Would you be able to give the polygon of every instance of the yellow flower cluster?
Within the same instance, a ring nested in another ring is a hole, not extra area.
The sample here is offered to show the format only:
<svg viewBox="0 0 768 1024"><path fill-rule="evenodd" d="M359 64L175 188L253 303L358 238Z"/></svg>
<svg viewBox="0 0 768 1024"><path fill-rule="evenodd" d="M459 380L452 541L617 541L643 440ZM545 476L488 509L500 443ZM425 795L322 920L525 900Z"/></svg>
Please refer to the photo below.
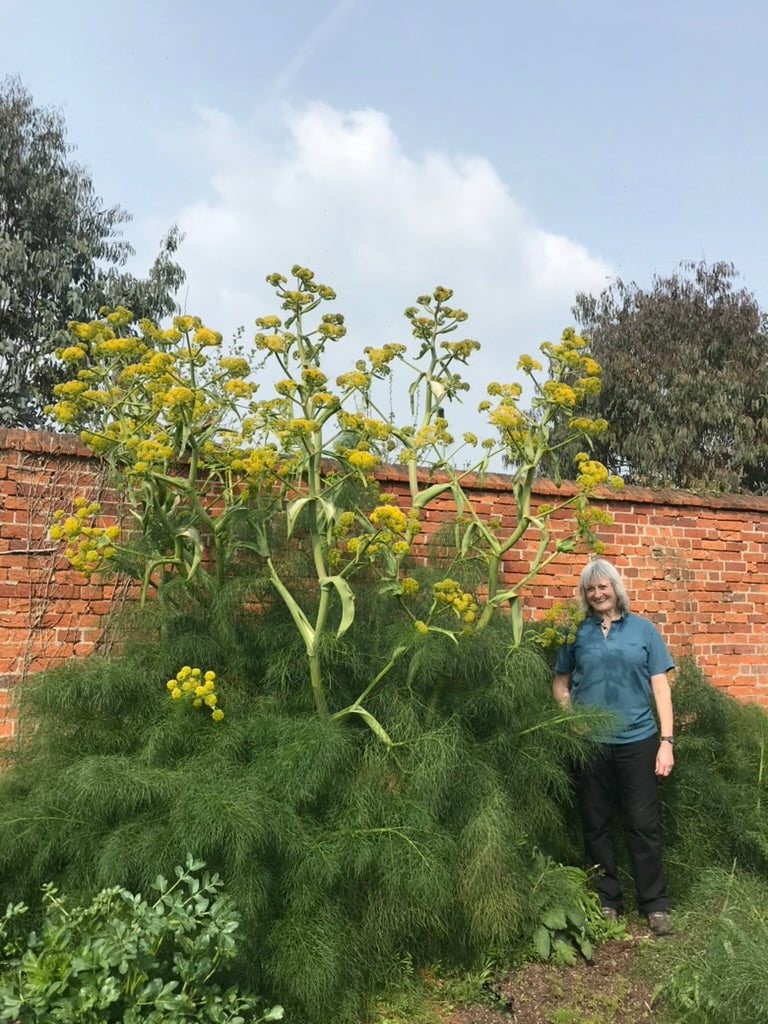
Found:
<svg viewBox="0 0 768 1024"><path fill-rule="evenodd" d="M400 355L406 353L406 346L395 343L391 343L379 348L366 347L363 352L368 356L372 369L380 371L385 368L388 368L388 364Z"/></svg>
<svg viewBox="0 0 768 1024"><path fill-rule="evenodd" d="M251 370L248 361L242 357L228 356L223 356L218 361L219 368L229 374L236 378L241 378L247 376Z"/></svg>
<svg viewBox="0 0 768 1024"><path fill-rule="evenodd" d="M216 347L221 345L222 341L222 337L221 333L212 330L204 326L198 326L193 335L192 340L193 344L198 348L209 347Z"/></svg>
<svg viewBox="0 0 768 1024"><path fill-rule="evenodd" d="M587 434L593 436L598 436L606 432L608 428L608 424L606 420L601 418L594 419L586 417L572 417L569 421L569 428L578 431L583 434Z"/></svg>
<svg viewBox="0 0 768 1024"><path fill-rule="evenodd" d="M565 406L571 408L577 403L577 396L575 390L566 383L549 380L544 383L542 390L545 399L553 404Z"/></svg>
<svg viewBox="0 0 768 1024"><path fill-rule="evenodd" d="M408 525L408 520L404 512L397 506L391 504L387 504L376 507L370 514L368 519L380 530L387 530L395 534L401 535L405 533Z"/></svg>
<svg viewBox="0 0 768 1024"><path fill-rule="evenodd" d="M227 381L223 384L223 388L228 394L234 398L243 398L250 399L253 395L256 389L256 385L252 382L248 382L235 378Z"/></svg>
<svg viewBox="0 0 768 1024"><path fill-rule="evenodd" d="M151 465L159 465L164 466L173 458L173 451L168 434L164 430L153 437L149 437L138 441L134 448L135 458L134 471L138 473L144 472Z"/></svg>
<svg viewBox="0 0 768 1024"><path fill-rule="evenodd" d="M273 330L280 327L282 325L282 321L277 315L268 315L268 316L257 318L255 322L256 326L268 330Z"/></svg>
<svg viewBox="0 0 768 1024"><path fill-rule="evenodd" d="M346 551L354 556L364 553L370 557L375 556L382 549L391 552L399 558L410 551L410 539L419 529L418 513L412 509L407 514L394 504L384 504L375 508L368 517L375 530L373 534L368 533L352 538L346 542ZM343 522L345 529L353 523L342 515L339 519L340 527Z"/></svg>
<svg viewBox="0 0 768 1024"><path fill-rule="evenodd" d="M115 525L100 527L95 525L95 520L100 511L100 506L97 502L88 503L84 497L76 497L74 514L68 515L61 508L53 513L54 522L49 532L52 540L66 540L67 545L65 553L72 567L88 579L96 572L107 570L116 553L113 542L119 534L119 527Z"/></svg>
<svg viewBox="0 0 768 1024"><path fill-rule="evenodd" d="M369 471L376 467L381 462L380 458L376 454L371 452L364 447L359 447L354 449L347 449L342 451L341 454L353 467L364 472Z"/></svg>
<svg viewBox="0 0 768 1024"><path fill-rule="evenodd" d="M531 634L532 641L544 648L553 647L558 647L564 643L571 643L575 639L576 629L583 616L574 600L567 603L557 602L544 613L542 627Z"/></svg>
<svg viewBox="0 0 768 1024"><path fill-rule="evenodd" d="M472 339L465 339L455 342L443 341L440 347L448 352L456 358L462 361L466 361L473 352L479 350L481 347L480 343Z"/></svg>
<svg viewBox="0 0 768 1024"><path fill-rule="evenodd" d="M504 384L496 382L490 382L486 389L488 394L492 396L497 397L504 402L512 403L518 399L522 393L522 388L520 384L516 382Z"/></svg>
<svg viewBox="0 0 768 1024"><path fill-rule="evenodd" d="M184 666L179 671L174 679L167 680L166 686L173 700L189 699L195 708L205 707L210 710L213 721L221 721L224 717L224 713L218 705L218 696L215 690L216 673L210 670L203 672L200 668Z"/></svg>
<svg viewBox="0 0 768 1024"><path fill-rule="evenodd" d="M491 425L496 426L505 431L516 431L525 430L526 426L526 421L523 415L514 405L501 403L490 412L488 419Z"/></svg>
<svg viewBox="0 0 768 1024"><path fill-rule="evenodd" d="M259 332L254 337L254 342L258 350L264 350L275 353L283 353L286 349L288 335L284 336L275 333L265 334Z"/></svg>
<svg viewBox="0 0 768 1024"><path fill-rule="evenodd" d="M254 386L245 379L250 372L248 361L236 356L224 356L216 366L210 365L204 349L219 347L222 335L203 325L199 317L175 316L172 328L162 329L146 318L138 321L138 333L122 335L124 329L130 329L134 316L121 306L112 312L106 307L100 311L101 319L68 325L76 343L57 352L64 361L79 362L90 355L90 364L79 369L75 380L65 381L56 387L58 402L51 410L60 422L72 424L80 418L105 424L99 429L89 429L81 435L84 442L99 452L115 451L127 444L131 434L125 427L130 420L146 438L156 440L161 449L167 446L167 438L157 437L157 431L169 426L219 423L224 410L252 397ZM137 456L134 450L135 467L128 462L128 471L143 475L154 465L167 461L168 453L163 451ZM116 421L122 425L115 431Z"/></svg>
<svg viewBox="0 0 768 1024"><path fill-rule="evenodd" d="M587 454L581 452L576 455L574 460L577 466L577 473L576 482L579 487L585 490L590 490L604 483L608 480L608 471L604 465L599 461L590 459Z"/></svg>
<svg viewBox="0 0 768 1024"><path fill-rule="evenodd" d="M609 511L599 508L598 506L590 505L583 510L580 515L582 522L592 525L610 525L613 521L613 516Z"/></svg>
<svg viewBox="0 0 768 1024"><path fill-rule="evenodd" d="M370 375L359 370L353 370L339 375L336 379L337 386L345 390L365 390L370 386L371 380Z"/></svg>
<svg viewBox="0 0 768 1024"><path fill-rule="evenodd" d="M323 337L328 339L337 340L343 337L346 333L346 327L343 326L343 318L341 314L326 314L322 317L322 321L317 329L318 333Z"/></svg>
<svg viewBox="0 0 768 1024"><path fill-rule="evenodd" d="M366 416L360 412L353 413L341 410L337 417L339 424L346 430L359 432L365 434L369 438L377 440L383 440L389 437L392 431L391 425L384 421Z"/></svg>
<svg viewBox="0 0 768 1024"><path fill-rule="evenodd" d="M538 361L526 354L522 354L518 360L516 368L528 374L541 371L542 369L542 364Z"/></svg>
<svg viewBox="0 0 768 1024"><path fill-rule="evenodd" d="M243 472L253 483L267 476L273 476L278 460L278 453L274 445L264 445L252 449L245 458L232 462L232 470Z"/></svg>
<svg viewBox="0 0 768 1024"><path fill-rule="evenodd" d="M469 625L475 621L477 610L477 606L471 594L464 592L458 582L450 578L446 578L433 584L433 593L436 601L453 609L455 613L465 624Z"/></svg>

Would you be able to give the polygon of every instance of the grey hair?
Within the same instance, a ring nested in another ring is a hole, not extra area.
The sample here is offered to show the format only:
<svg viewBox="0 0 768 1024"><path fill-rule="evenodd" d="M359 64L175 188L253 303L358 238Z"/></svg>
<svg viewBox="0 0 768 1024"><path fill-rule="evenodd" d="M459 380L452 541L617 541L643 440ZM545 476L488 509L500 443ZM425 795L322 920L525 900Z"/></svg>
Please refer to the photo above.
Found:
<svg viewBox="0 0 768 1024"><path fill-rule="evenodd" d="M628 612L630 608L630 602L625 587L619 574L612 564L603 559L596 559L588 562L580 574L578 588L578 598L580 609L584 614L589 614L591 609L586 596L586 589L598 579L608 580L612 585L617 599L617 609L622 613Z"/></svg>

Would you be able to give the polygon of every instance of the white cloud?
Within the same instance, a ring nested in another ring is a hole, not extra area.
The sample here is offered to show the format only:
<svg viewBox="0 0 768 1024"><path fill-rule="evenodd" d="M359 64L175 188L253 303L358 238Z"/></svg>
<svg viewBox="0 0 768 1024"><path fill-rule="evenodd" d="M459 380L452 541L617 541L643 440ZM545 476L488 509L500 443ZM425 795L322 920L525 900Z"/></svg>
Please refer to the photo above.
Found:
<svg viewBox="0 0 768 1024"><path fill-rule="evenodd" d="M341 112L319 102L300 110L286 109L278 131L244 127L217 110L202 112L195 154L210 165L210 196L179 211L178 220L186 236L180 258L188 272L187 308L227 334L242 323L250 336L254 317L276 310L272 294L263 278L275 269L284 273L296 262L314 268L317 278L333 286L339 295L335 308L346 314L349 333L334 356L334 370L349 367L365 345L410 340L402 309L439 283L454 288L454 302L471 313L465 335L479 340L483 346L467 376L474 386L467 410L474 409L488 379L514 380L516 359L570 322L570 307L578 290L600 290L612 269L575 241L543 230L514 198L489 162L481 157L432 152L413 156L404 152L385 114L372 110Z"/></svg>

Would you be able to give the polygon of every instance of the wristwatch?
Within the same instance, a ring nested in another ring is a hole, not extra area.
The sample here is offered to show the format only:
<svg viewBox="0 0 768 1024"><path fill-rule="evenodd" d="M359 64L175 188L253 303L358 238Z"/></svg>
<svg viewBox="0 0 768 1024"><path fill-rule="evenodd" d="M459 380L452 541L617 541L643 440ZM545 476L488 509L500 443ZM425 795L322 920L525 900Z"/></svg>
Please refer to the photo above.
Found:
<svg viewBox="0 0 768 1024"><path fill-rule="evenodd" d="M667 742L671 745L675 744L674 743L674 737L672 736L661 736L660 738L660 742Z"/></svg>

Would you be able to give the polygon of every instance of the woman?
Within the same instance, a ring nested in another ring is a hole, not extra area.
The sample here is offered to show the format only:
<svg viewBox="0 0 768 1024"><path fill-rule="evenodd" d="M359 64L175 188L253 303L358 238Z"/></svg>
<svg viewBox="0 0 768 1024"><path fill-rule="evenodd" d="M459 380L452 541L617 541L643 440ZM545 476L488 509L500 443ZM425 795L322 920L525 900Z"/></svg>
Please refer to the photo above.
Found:
<svg viewBox="0 0 768 1024"><path fill-rule="evenodd" d="M673 769L673 710L667 672L675 667L658 629L648 620L629 611L629 601L619 574L609 562L601 559L590 562L581 573L578 588L579 604L586 616L577 628L574 640L559 649L552 692L560 705L594 705L613 711L617 721L610 734L595 737L599 749L579 772L577 780L580 812L587 863L598 868L596 884L605 916L614 920L622 910L622 893L616 870L610 827L614 792L621 805L639 910L647 916L650 929L659 936L672 932L662 859L656 792L656 776L667 777ZM660 739L652 709L654 703L660 727Z"/></svg>

